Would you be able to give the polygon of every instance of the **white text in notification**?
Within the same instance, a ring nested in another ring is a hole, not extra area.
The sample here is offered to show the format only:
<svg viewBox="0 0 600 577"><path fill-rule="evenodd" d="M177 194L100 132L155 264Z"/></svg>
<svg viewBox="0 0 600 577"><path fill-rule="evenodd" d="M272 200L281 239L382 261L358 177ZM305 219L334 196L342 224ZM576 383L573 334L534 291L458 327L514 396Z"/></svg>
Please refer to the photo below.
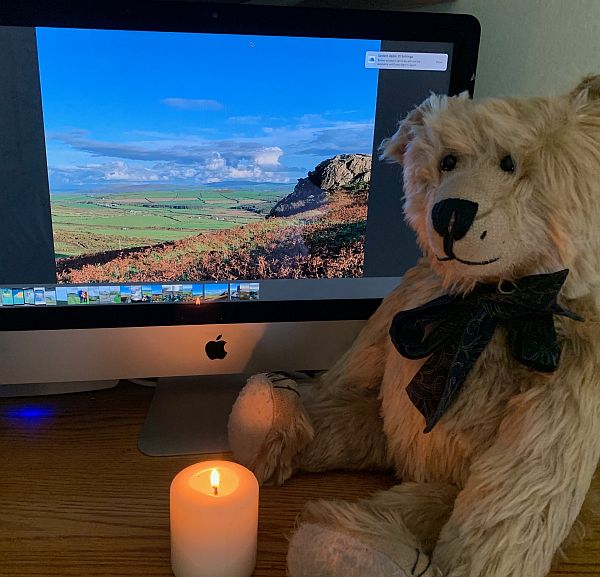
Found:
<svg viewBox="0 0 600 577"><path fill-rule="evenodd" d="M377 51L367 51L365 57L365 67L379 69L409 70L432 71L446 71L448 66L448 55L441 53L428 53Z"/></svg>

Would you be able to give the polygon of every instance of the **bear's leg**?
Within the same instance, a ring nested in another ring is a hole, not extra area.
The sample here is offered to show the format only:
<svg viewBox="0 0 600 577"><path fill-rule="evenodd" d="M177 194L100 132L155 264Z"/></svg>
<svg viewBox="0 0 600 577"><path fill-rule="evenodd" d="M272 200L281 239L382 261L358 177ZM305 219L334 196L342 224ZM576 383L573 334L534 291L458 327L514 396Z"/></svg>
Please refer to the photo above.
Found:
<svg viewBox="0 0 600 577"><path fill-rule="evenodd" d="M314 435L311 441L293 460L294 470L315 472L336 469L386 469L392 466L387 457L386 442L383 430L383 422L380 416L381 401L378 396L378 390L358 387L339 387L326 380L331 375L325 375L324 379L313 387L304 398L305 407L312 424Z"/></svg>
<svg viewBox="0 0 600 577"><path fill-rule="evenodd" d="M337 468L380 468L388 466L378 395L390 344L388 333L389 320L398 305L391 300L384 302L371 318L351 348L331 369L316 380L298 383L296 378L285 374L271 373L253 376L242 391L233 407L229 422L229 440L235 459L253 471L261 484L267 482L282 483L297 469L316 471Z"/></svg>
<svg viewBox="0 0 600 577"><path fill-rule="evenodd" d="M299 382L279 372L252 376L233 407L229 425L229 439L236 460L253 471L261 484L268 481L281 484L296 470L318 471L339 468L353 469L368 468L384 468L388 465L377 390L347 385L341 386L327 374L318 380Z"/></svg>
<svg viewBox="0 0 600 577"><path fill-rule="evenodd" d="M323 501L315 501L308 504L302 516L302 522L292 538L288 555L288 569L291 577L362 577L369 575L380 577L433 577L440 574L429 558L428 552L433 546L441 528L450 515L457 489L448 485L407 483L354 503Z"/></svg>
<svg viewBox="0 0 600 577"><path fill-rule="evenodd" d="M405 482L386 491L378 492L367 500L374 506L401 511L403 519L407 527L417 538L426 553L432 553L442 528L449 518L457 495L459 491L458 486L442 483L421 483Z"/></svg>
<svg viewBox="0 0 600 577"><path fill-rule="evenodd" d="M290 376L279 373L268 373L253 375L242 390L233 406L229 419L228 430L229 441L235 460L253 471L260 484L270 481L279 484L285 481L293 472L292 459L314 438L314 430L303 403L299 384Z"/></svg>

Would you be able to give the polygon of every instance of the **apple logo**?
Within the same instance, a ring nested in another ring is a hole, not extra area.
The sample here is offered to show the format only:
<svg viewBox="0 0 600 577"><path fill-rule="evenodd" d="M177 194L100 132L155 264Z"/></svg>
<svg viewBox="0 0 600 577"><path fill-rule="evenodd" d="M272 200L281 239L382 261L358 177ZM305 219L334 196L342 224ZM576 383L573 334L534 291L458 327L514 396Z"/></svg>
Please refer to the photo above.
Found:
<svg viewBox="0 0 600 577"><path fill-rule="evenodd" d="M207 357L212 360L219 359L219 360L224 359L227 354L225 350L226 341L221 340L223 335L219 335L214 341L210 341L206 343L205 350Z"/></svg>

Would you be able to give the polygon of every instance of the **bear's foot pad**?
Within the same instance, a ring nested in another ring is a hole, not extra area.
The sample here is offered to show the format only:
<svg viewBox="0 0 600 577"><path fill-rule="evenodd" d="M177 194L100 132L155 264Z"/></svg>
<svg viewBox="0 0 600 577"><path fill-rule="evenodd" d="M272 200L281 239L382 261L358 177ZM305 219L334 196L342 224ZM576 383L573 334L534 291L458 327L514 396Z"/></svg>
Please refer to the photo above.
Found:
<svg viewBox="0 0 600 577"><path fill-rule="evenodd" d="M416 548L410 560L395 560L369 543L369 539L362 540L360 536L347 533L336 529L313 523L302 523L291 539L287 560L290 577L363 577L367 576L388 577L437 577L440 573L431 565L427 556Z"/></svg>

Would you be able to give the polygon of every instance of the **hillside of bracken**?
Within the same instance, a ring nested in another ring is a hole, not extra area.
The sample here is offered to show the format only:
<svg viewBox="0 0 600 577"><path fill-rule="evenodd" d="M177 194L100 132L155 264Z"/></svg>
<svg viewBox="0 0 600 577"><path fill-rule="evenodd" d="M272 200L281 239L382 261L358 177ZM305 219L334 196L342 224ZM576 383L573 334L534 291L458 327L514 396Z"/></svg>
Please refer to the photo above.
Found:
<svg viewBox="0 0 600 577"><path fill-rule="evenodd" d="M317 209L290 216L274 216L224 230L210 230L182 239L155 244L66 257L57 259L58 283L180 282L200 280L266 279L271 278L330 278L362 276L364 242L367 212L367 192L338 191L328 195L326 202Z"/></svg>

